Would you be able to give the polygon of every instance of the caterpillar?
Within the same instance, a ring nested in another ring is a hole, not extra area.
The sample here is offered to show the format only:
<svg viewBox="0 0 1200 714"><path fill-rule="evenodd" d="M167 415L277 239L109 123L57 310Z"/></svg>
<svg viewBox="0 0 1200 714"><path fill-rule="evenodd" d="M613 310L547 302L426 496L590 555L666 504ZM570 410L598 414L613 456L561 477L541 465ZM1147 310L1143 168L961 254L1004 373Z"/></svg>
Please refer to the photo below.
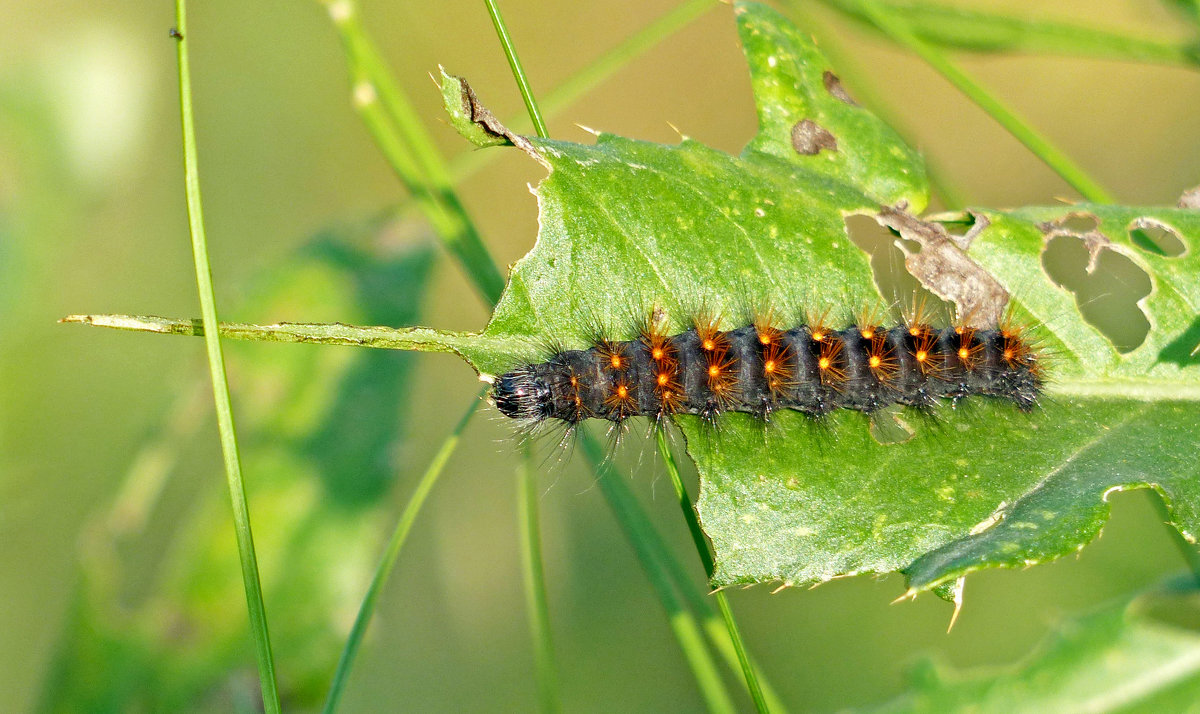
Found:
<svg viewBox="0 0 1200 714"><path fill-rule="evenodd" d="M870 413L893 404L930 408L942 401L978 396L1008 400L1024 413L1035 409L1044 384L1043 363L1037 348L1010 318L992 329L978 329L964 321L938 329L917 313L889 327L866 315L842 329L830 329L822 319L809 319L789 329L779 328L768 315L731 330L720 330L720 319L701 315L686 330L670 335L654 317L646 320L635 339L619 341L596 337L588 349L558 350L545 362L525 364L494 379L490 399L504 416L535 425L554 418L573 426L590 417L620 423L638 415L661 421L677 414L693 414L713 423L724 412L746 412L766 422L776 410L791 409L816 418L841 408Z"/></svg>

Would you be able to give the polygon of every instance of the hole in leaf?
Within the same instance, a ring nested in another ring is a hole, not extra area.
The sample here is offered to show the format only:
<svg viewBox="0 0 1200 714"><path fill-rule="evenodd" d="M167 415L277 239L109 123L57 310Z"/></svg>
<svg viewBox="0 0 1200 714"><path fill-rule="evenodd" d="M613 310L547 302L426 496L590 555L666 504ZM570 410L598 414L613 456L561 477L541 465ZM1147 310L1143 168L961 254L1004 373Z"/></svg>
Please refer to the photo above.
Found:
<svg viewBox="0 0 1200 714"><path fill-rule="evenodd" d="M1150 294L1153 286L1149 276L1129 258L1107 247L1098 248L1092 272L1088 273L1089 251L1082 237L1070 235L1057 235L1049 241L1042 255L1043 266L1048 276L1059 285L1074 293L1082 317L1110 340L1120 352L1129 352L1141 345L1150 329L1149 321L1137 302Z"/></svg>
<svg viewBox="0 0 1200 714"><path fill-rule="evenodd" d="M1053 223L1053 227L1064 232L1082 234L1097 230L1099 225L1099 219L1094 215L1089 213L1077 212L1069 214L1062 219Z"/></svg>
<svg viewBox="0 0 1200 714"><path fill-rule="evenodd" d="M1140 248L1152 254L1168 257L1177 258L1185 253L1186 247L1175 228L1156 220L1143 217L1135 220L1128 229L1132 242Z"/></svg>
<svg viewBox="0 0 1200 714"><path fill-rule="evenodd" d="M960 238L966 236L976 224L975 217L968 213L962 213L960 217L948 218L946 219L938 218L937 222L945 228L946 232L951 236Z"/></svg>
<svg viewBox="0 0 1200 714"><path fill-rule="evenodd" d="M845 222L848 234L855 245L868 254L877 290L898 318L905 306L909 306L915 301L925 300L927 306L938 320L947 319L950 312L941 299L923 287L905 266L905 254L896 243L903 243L905 249L912 253L920 253L920 245L913 241L902 240L895 232L881 226L873 217L862 215L851 215L846 217Z"/></svg>

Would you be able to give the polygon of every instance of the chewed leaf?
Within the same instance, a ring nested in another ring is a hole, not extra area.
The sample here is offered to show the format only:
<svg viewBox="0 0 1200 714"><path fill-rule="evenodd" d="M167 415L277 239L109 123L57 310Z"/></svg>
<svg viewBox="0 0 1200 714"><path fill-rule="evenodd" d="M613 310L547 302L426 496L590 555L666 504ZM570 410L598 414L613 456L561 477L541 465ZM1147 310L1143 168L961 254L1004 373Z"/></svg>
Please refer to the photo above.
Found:
<svg viewBox="0 0 1200 714"><path fill-rule="evenodd" d="M1059 377L1063 391L1075 389L1074 379L1090 382L1099 380L1148 395L1200 398L1196 369L1200 360L1190 359L1189 352L1200 340L1200 252L1196 243L1200 232L1200 211L1159 207L1149 208L1080 204L1068 207L1024 208L1010 213L980 212L992 222L968 248L973 259L1007 281L1024 281L1028 287L1016 302L1036 321L1044 323L1061 346ZM1099 327L1085 321L1058 319L1082 307L1086 316L1089 305L1058 285L1040 270L1043 250L1052 239L1077 240L1091 253L1088 268L1094 272L1108 256L1130 263L1134 274L1123 276L1123 285L1107 287L1105 297L1140 279L1149 287L1136 302L1151 327L1143 341L1131 350L1120 351ZM1139 244L1137 232L1145 225L1157 226L1180 248L1171 254ZM1097 385L1079 384L1082 393L1095 393ZM1094 224L1085 230L1077 228L1080 218Z"/></svg>
<svg viewBox="0 0 1200 714"><path fill-rule="evenodd" d="M1009 305L1016 325L1041 334L1050 397L1030 415L1007 403L974 398L930 414L897 412L871 419L842 409L817 422L786 408L775 412L768 427L751 414L725 414L714 431L693 415L676 417L702 480L698 511L715 551L714 585L776 581L799 586L853 573L904 571L913 589L953 596L959 578L977 568L1022 566L1074 552L1095 537L1107 515L1106 494L1115 489L1151 485L1167 498L1182 531L1200 533L1200 491L1191 447L1200 437L1200 359L1192 358L1200 299L1200 221L1193 210L1084 207L973 212L974 227L965 236L948 233L940 223L880 203L924 203L924 172L911 150L873 116L851 103L811 41L768 8L742 3L737 9L760 117L760 132L740 158L689 141L670 147L602 134L593 146L533 139L523 148L551 171L537 189L541 225L536 245L519 263L477 351L463 342L456 348L487 375L546 358L531 345L586 348L597 331L615 340L632 338L635 324L653 308L679 331L702 309L736 328L754 308L793 317L802 306L840 321L880 301L865 254L847 239L844 220L848 214L867 213L921 247L908 253L907 264L927 288L957 304L967 318L994 325ZM1125 353L1080 315L1076 297L1042 268L1042 255L1053 224L1071 211L1091 211L1110 244L1095 249L1126 253L1154 287L1141 303L1153 328L1140 347Z"/></svg>
<svg viewBox="0 0 1200 714"><path fill-rule="evenodd" d="M1053 400L1044 407L1045 426L1054 432L1021 440L1019 449L1046 452L1053 445L1037 446L1039 437L1051 436L1058 446L1067 447L1030 474L1039 478L1017 499L1007 500L979 525L923 555L905 569L914 588L922 589L983 567L1014 566L1045 561L1081 547L1097 534L1108 516L1107 494L1112 490L1143 486L1155 487L1171 507L1176 525L1192 541L1200 531L1200 489L1193 446L1200 434L1200 361L1189 352L1200 337L1200 261L1194 254L1200 242L1200 212L1179 209L1081 205L1067 207L1029 208L1009 213L978 211L989 223L970 243L968 254L1008 284L1022 286L1012 299L1013 307L1041 323L1047 347L1054 354ZM1118 250L1144 271L1153 289L1140 303L1152 325L1142 344L1122 353L1100 329L1080 318L1071 292L1054 283L1040 267L1046 241L1082 233L1097 254ZM1150 218L1177 231L1186 249L1174 258L1137 248L1129 229ZM1090 216L1094 225L1081 232L1069 219ZM1006 478L1015 477L1023 458L1007 463Z"/></svg>
<svg viewBox="0 0 1200 714"><path fill-rule="evenodd" d="M503 127L495 116L479 102L470 86L463 78L446 73L445 68L440 68L443 103L453 127L462 135L478 147L512 144L515 137Z"/></svg>

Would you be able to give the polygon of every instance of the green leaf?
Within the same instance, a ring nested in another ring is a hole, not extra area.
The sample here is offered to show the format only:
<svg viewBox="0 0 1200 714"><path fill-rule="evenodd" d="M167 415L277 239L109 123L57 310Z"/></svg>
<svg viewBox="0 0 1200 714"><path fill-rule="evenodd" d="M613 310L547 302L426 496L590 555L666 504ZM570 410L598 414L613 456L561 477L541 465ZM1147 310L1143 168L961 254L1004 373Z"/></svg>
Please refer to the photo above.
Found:
<svg viewBox="0 0 1200 714"><path fill-rule="evenodd" d="M957 672L927 661L913 673L910 690L882 706L861 710L884 714L969 711L981 714L992 712L1175 712L1194 711L1200 692L1200 633L1196 626L1196 591L1148 594L1060 624L1056 632L1022 663L996 671ZM1169 610L1177 614L1170 622L1154 617L1154 612ZM1178 613L1185 613L1190 622L1181 622Z"/></svg>
<svg viewBox="0 0 1200 714"><path fill-rule="evenodd" d="M688 445L705 480L700 507L706 529L718 553L718 585L778 579L795 585L862 571L904 570L913 592L941 586L982 567L1018 567L1051 559L1077 550L1097 535L1108 514L1107 493L1123 488L1152 486L1169 502L1178 526L1191 539L1200 530L1200 495L1192 446L1200 436L1200 360L1189 354L1200 338L1196 316L1200 309L1200 213L1186 210L1080 205L1013 212L977 211L987 226L958 242L969 245L965 253L1012 293L1011 307L1020 318L1042 324L1050 367L1050 397L1036 413L1025 416L1002 404L982 403L939 415L939 424L918 424L913 437L901 444L881 444L869 435L861 414L837 414L828 427L837 440L809 436L809 448L799 448L773 429L764 438L750 430L727 430L722 440L692 439ZM1143 344L1122 354L1100 330L1080 318L1073 294L1052 281L1040 264L1047 239L1072 238L1069 221L1095 216L1097 229L1086 234L1098 252L1119 252L1144 271L1153 290L1140 303L1153 325ZM1188 248L1181 257L1168 257L1136 246L1130 230L1148 222L1169 227ZM761 456L747 459L756 446Z"/></svg>
<svg viewBox="0 0 1200 714"><path fill-rule="evenodd" d="M631 338L636 319L652 306L663 309L682 328L685 320L702 306L737 319L751 305L738 302L765 298L778 302L821 296L836 304L860 304L874 297L872 278L865 256L846 236L841 210L870 210L874 204L851 186L758 153L738 159L689 140L674 148L601 134L595 147L541 140L535 145L554 169L538 188L541 227L536 247L515 265L505 294L484 334L496 340L558 341L573 346L585 345L594 326ZM511 358L476 364L484 372L512 367Z"/></svg>
<svg viewBox="0 0 1200 714"><path fill-rule="evenodd" d="M1155 209L1081 204L1072 207L1030 208L1007 214L979 211L991 223L972 241L967 254L1007 284L1022 287L1011 302L1016 310L1043 324L1049 351L1053 356L1052 391L1058 396L1028 423L1039 432L1012 438L1012 459L998 452L991 457L998 468L988 478L1020 482L1019 469L1028 468L1028 490L1017 498L1007 498L987 519L916 560L906 570L912 587L922 589L983 567L1020 565L1048 560L1081 547L1097 535L1108 514L1107 493L1122 488L1152 486L1166 499L1182 532L1192 541L1200 530L1200 487L1192 445L1200 438L1200 360L1190 354L1200 338L1200 256L1200 212L1180 209ZM1109 251L1126 257L1147 274L1152 290L1139 304L1152 324L1142 345L1122 354L1099 329L1078 318L1073 295L1053 282L1040 266L1046 239L1089 240L1098 257ZM1138 246L1131 233L1148 221L1171 228L1189 248L1181 257L1167 257ZM1076 239L1068 221L1091 218L1097 225Z"/></svg>
<svg viewBox="0 0 1200 714"><path fill-rule="evenodd" d="M1200 229L1190 211L1079 206L1095 211L1121 251L1133 251L1157 290L1145 305L1156 325L1146 343L1127 356L1079 316L1072 293L1052 282L1042 268L1043 224L1073 209L1029 209L1025 213L977 212L991 223L960 239L900 211L880 211L878 219L923 246L910 259L913 272L935 292L994 320L1010 295L1019 320L1046 322L1052 397L1032 416L1019 413L1011 405L978 400L941 411L934 422L902 411L879 415L874 429L865 415L844 411L817 425L796 412L780 413L766 431L750 415L730 414L714 434L690 416L677 419L702 479L699 512L716 554L715 586L770 581L801 585L859 572L906 571L913 588L954 596L957 578L980 567L1026 565L1073 552L1095 536L1108 513L1104 497L1110 490L1151 484L1170 500L1177 519L1189 534L1200 524L1190 445L1197 439L1197 366L1191 362L1160 363L1162 350L1181 341L1200 302L1192 296L1200 271L1190 257L1169 258L1134 247L1124 227L1139 216L1171 223L1185 244L1196 245ZM584 347L593 328L627 338L639 313L656 306L680 327L701 306L728 316L730 326L754 306L804 304L843 315L879 300L864 254L845 237L844 215L878 212L880 199L924 204L915 180L923 175L912 153L865 111L842 100L812 42L770 10L746 3L736 8L760 114L760 133L740 157L731 157L691 141L667 147L601 134L594 146L535 140L526 150L551 170L537 190L541 228L536 245L518 264L484 337L507 350L461 348L483 373L496 374L535 356L537 343ZM834 136L839 150L801 154L792 143L791 128L808 116Z"/></svg>
<svg viewBox="0 0 1200 714"><path fill-rule="evenodd" d="M895 131L871 114L856 105L810 37L769 8L751 3L737 4L738 31L751 72L751 79L759 123L758 134L747 149L747 154L763 153L855 185L879 204L895 205L905 201L913 212L925 209L929 191L924 165L916 151L907 146ZM818 146L834 141L837 150L825 150L809 155Z"/></svg>

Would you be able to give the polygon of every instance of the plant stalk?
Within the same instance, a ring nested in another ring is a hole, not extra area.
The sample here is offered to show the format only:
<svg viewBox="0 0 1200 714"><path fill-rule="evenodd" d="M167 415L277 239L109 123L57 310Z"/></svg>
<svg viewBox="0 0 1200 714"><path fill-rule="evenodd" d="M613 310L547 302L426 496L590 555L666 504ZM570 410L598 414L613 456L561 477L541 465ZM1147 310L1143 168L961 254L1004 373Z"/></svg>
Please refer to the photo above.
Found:
<svg viewBox="0 0 1200 714"><path fill-rule="evenodd" d="M694 543L708 577L712 577L714 570L714 562L704 535L699 523L693 502L682 481L679 470L666 440L665 428L660 426L654 430L658 450L665 464ZM713 593L736 654L748 691L758 712L764 714L770 711L758 679L756 671L750 660L726 596L722 590Z"/></svg>
<svg viewBox="0 0 1200 714"><path fill-rule="evenodd" d="M558 690L557 675L541 545L539 510L536 471L533 467L531 447L526 442L518 469L518 521L520 532L523 578L530 632L535 646L536 679L539 698L539 710L546 714L561 710Z"/></svg>
<svg viewBox="0 0 1200 714"><path fill-rule="evenodd" d="M455 450L466 427L477 410L483 395L482 391L479 398L474 400L437 451L403 510L362 602L348 638L340 657L323 709L324 714L331 714L337 710L345 686L381 593L388 579L414 523L429 494L439 478L448 460Z"/></svg>
<svg viewBox="0 0 1200 714"><path fill-rule="evenodd" d="M276 714L281 709L261 585L240 461L228 384L218 330L219 323L203 218L192 100L186 0L175 0L176 25L171 34L175 40L179 82L186 199L198 292L205 334L205 343L210 369L218 428L231 503L240 563L265 712Z"/></svg>
<svg viewBox="0 0 1200 714"><path fill-rule="evenodd" d="M524 70L518 56L513 42L495 0L484 0L503 50L537 135L542 138L549 138L548 130L541 114Z"/></svg>

